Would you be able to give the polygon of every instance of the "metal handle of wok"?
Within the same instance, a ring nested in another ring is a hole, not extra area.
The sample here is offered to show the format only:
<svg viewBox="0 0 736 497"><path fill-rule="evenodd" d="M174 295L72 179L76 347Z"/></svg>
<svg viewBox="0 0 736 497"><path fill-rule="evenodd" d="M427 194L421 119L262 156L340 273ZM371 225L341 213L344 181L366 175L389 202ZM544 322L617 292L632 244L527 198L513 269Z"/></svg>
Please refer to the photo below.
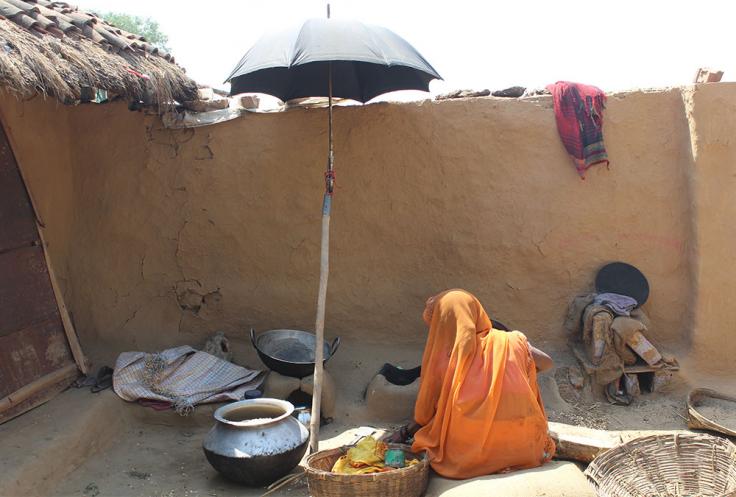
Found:
<svg viewBox="0 0 736 497"><path fill-rule="evenodd" d="M254 328L251 328L250 331L250 336L253 347L258 351L259 351L259 349L256 343L256 337Z"/></svg>
<svg viewBox="0 0 736 497"><path fill-rule="evenodd" d="M330 346L329 357L324 361L326 362L333 357L339 347L340 343L340 337L336 337Z"/></svg>

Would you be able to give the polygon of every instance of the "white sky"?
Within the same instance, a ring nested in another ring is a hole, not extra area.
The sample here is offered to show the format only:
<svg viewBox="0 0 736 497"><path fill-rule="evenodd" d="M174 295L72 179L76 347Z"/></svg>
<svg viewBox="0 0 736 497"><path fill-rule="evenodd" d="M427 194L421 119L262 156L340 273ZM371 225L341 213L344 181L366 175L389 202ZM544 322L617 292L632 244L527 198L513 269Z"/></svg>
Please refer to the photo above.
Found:
<svg viewBox="0 0 736 497"><path fill-rule="evenodd" d="M691 83L698 67L711 67L725 71L723 81L736 81L736 31L733 26L736 3L732 0L517 0L509 1L331 0L332 17L357 19L390 28L414 45L444 78L444 82L432 82L432 94L462 88L494 90L512 86L540 87L558 80L571 80L596 85L607 91L643 87L664 87ZM241 57L264 31L325 15L325 0L211 0L207 2L187 0L78 0L81 8L100 12L113 11L154 18L169 37L169 45L178 62L186 68L190 76L201 83L223 88L222 82Z"/></svg>

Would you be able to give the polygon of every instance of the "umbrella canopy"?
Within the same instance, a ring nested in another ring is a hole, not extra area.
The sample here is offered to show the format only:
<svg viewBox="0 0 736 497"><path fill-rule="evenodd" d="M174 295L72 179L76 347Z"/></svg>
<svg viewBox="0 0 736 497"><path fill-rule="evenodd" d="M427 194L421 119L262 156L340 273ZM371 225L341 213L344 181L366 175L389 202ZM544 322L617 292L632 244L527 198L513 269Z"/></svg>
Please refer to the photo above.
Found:
<svg viewBox="0 0 736 497"><path fill-rule="evenodd" d="M442 79L435 69L405 40L388 29L351 20L311 19L297 27L263 36L241 59L226 81L231 83L231 94L248 93L267 93L285 101L297 98L327 96L331 64L332 96L364 102L384 93L400 90L413 90L428 91L431 79Z"/></svg>
<svg viewBox="0 0 736 497"><path fill-rule="evenodd" d="M333 115L333 96L365 102L383 93L400 90L427 90L431 79L441 79L437 72L411 45L390 30L353 21L329 19L329 7L328 3L328 19L309 19L299 28L264 36L247 52L227 79L231 84L231 94L246 93L266 93L277 97L284 101L307 97L328 97L328 157L322 211L322 231L320 261L320 274L315 327L315 362L310 429L310 447L313 452L318 451L323 369L323 353L325 313L329 266L329 231L332 199L334 190Z"/></svg>

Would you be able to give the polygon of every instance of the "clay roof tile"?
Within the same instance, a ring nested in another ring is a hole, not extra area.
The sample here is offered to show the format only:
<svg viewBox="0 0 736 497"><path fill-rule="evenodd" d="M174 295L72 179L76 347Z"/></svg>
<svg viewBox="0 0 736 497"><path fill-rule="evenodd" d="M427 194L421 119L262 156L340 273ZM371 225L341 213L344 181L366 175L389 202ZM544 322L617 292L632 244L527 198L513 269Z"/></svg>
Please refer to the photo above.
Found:
<svg viewBox="0 0 736 497"><path fill-rule="evenodd" d="M55 94L63 101L74 100L84 86L106 89L117 94L146 100L153 93L155 102L168 104L175 99L179 101L192 100L196 92L196 85L175 62L172 56L147 42L145 38L114 26L92 13L85 12L66 2L45 0L0 0L0 38L6 39L6 46L22 47L25 41L25 50L14 49L0 60L0 85L25 93L36 91ZM46 47L44 38L57 45ZM142 78L134 74L149 75L155 76ZM36 55L35 61L28 55ZM106 58L103 64L100 57Z"/></svg>

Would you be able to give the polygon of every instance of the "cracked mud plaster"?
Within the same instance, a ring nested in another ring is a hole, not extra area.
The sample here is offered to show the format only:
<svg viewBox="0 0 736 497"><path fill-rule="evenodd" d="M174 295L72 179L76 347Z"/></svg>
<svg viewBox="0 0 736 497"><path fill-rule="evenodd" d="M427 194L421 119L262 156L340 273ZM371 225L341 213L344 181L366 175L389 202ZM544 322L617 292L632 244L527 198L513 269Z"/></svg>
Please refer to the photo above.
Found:
<svg viewBox="0 0 736 497"><path fill-rule="evenodd" d="M145 130L146 140L154 147L150 148L160 154L162 159L166 158L173 159L179 156L181 147L191 141L195 136L195 129L177 130L169 130L156 123L146 124Z"/></svg>
<svg viewBox="0 0 736 497"><path fill-rule="evenodd" d="M194 156L195 160L210 160L214 158L214 154L209 145L203 145L197 149Z"/></svg>
<svg viewBox="0 0 736 497"><path fill-rule="evenodd" d="M175 289L178 304L181 310L192 314L196 316L200 316L218 307L222 299L222 294L219 288L209 292L202 292L201 285L198 281L183 281L177 283Z"/></svg>
<svg viewBox="0 0 736 497"><path fill-rule="evenodd" d="M560 325L571 297L591 287L596 269L608 261L625 260L638 266L651 282L652 294L647 306L655 336L665 346L693 346L705 364L731 364L736 345L723 346L725 332L736 319L736 308L727 302L735 280L728 266L731 234L721 222L736 211L728 201L733 174L736 84L723 83L693 87L691 96L680 89L610 95L603 128L612 168L592 168L584 182L578 178L557 133L550 100L484 99L345 107L336 109L335 139L338 185L331 225L331 264L327 321L330 333L359 341L422 341L426 336L420 313L429 294L458 285L475 293L492 316L527 333L531 340L564 346L565 334ZM101 338L124 347L137 337L144 346L179 341L179 329L202 341L213 330L248 322L261 329L280 326L312 326L319 262L320 205L322 200L326 111L320 110L251 116L202 129L173 132L161 129L159 120L128 112L123 105L59 107L38 99L26 102L2 100L15 151L46 222L50 256L59 271L83 341ZM143 252L146 292L136 291ZM208 146L214 157L204 163L195 157ZM113 288L131 296L120 306ZM119 333L120 327L139 307L142 311ZM172 294L152 301L149 295L163 291ZM40 135L49 146L37 147Z"/></svg>
<svg viewBox="0 0 736 497"><path fill-rule="evenodd" d="M201 135L201 139L195 144L193 144L194 150L194 159L199 161L204 160L212 160L214 157L214 153L210 145L211 135L208 133Z"/></svg>

